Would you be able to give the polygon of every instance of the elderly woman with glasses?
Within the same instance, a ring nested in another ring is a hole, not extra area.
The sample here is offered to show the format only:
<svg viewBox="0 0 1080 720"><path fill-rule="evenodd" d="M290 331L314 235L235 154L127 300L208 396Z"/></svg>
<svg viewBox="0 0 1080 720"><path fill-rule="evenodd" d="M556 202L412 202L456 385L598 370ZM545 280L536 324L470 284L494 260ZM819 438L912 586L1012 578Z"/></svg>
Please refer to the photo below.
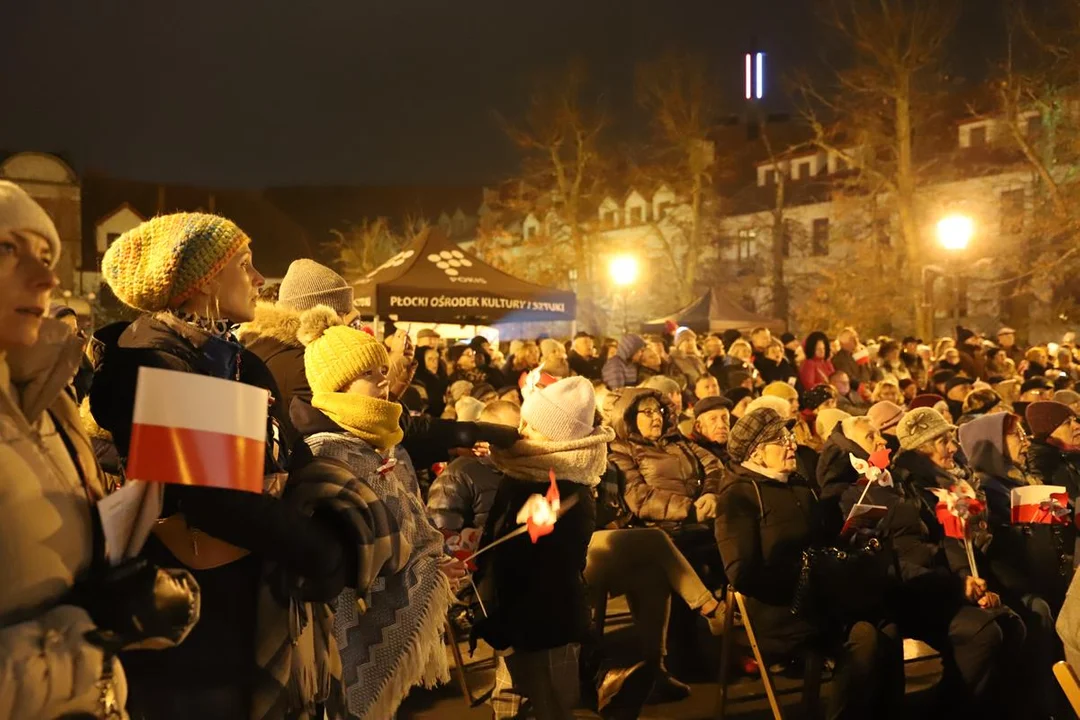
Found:
<svg viewBox="0 0 1080 720"><path fill-rule="evenodd" d="M1030 441L1018 415L1010 413L995 413L976 418L959 429L961 445L974 472L974 479L986 499L988 528L993 540L983 553L976 553L976 561L989 586L1000 592L1005 602L1023 618L1028 634L1025 650L1026 685L1037 689L1031 698L1040 716L1056 715L1051 699L1056 695L1051 665L1060 658L1054 628L1054 620L1062 605L1071 576L1075 532L1066 497L1048 502L1038 510L1049 523L1013 523L1011 491L1034 484L1023 470Z"/></svg>
<svg viewBox="0 0 1080 720"><path fill-rule="evenodd" d="M954 427L934 408L920 407L907 413L896 428L901 450L891 466L891 483L870 485L862 502L888 509L878 528L884 541L890 544L895 552L902 583L895 597L895 610L903 636L921 640L941 651L944 665L942 701L949 705L940 711L968 716L1011 717L1015 715L999 712L1009 701L1008 683L999 682L1017 670L1015 663L1025 637L1023 621L1002 604L998 595L990 590L986 579L973 576L967 564L963 541L949 537L937 514L938 489L974 494L974 489L956 475L958 449ZM845 517L863 494L863 487L853 484L840 500ZM972 539L983 545L984 532Z"/></svg>
<svg viewBox="0 0 1080 720"><path fill-rule="evenodd" d="M904 686L901 642L894 626L860 621L841 625L831 622L813 623L791 613L805 549L829 543L814 490L795 471L795 440L783 418L773 409L762 407L747 413L731 430L728 447L733 477L720 491L716 536L730 583L747 598L747 610L761 650L768 663L790 660L809 643L825 648L838 659L827 716L831 718L889 717L897 713Z"/></svg>

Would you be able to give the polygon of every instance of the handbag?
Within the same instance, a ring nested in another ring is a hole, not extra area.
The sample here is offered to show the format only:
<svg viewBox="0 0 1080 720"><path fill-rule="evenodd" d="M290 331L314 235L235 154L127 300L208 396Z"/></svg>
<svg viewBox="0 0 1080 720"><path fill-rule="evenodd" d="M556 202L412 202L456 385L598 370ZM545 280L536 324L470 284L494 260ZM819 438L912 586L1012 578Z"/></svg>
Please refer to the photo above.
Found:
<svg viewBox="0 0 1080 720"><path fill-rule="evenodd" d="M810 622L833 621L845 624L858 620L875 620L880 617L893 576L891 571L895 561L893 551L879 538L871 534L854 535L849 546L818 546L805 549L802 554L802 561L791 608L794 615Z"/></svg>

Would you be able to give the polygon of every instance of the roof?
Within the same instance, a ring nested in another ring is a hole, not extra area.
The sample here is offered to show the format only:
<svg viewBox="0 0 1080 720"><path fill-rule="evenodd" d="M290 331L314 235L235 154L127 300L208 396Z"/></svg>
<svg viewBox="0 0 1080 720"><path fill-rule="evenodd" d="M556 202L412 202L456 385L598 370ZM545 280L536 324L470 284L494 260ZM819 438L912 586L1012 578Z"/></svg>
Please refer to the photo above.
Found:
<svg viewBox="0 0 1080 720"><path fill-rule="evenodd" d="M474 255L463 250L436 226L421 233L413 243L354 285L357 307L367 315L397 316L398 320L471 324L492 324L501 322L568 321L575 318L576 298L572 292L539 286L516 278L484 262Z"/></svg>
<svg viewBox="0 0 1080 720"><path fill-rule="evenodd" d="M656 331L670 320L699 332L719 332L730 329L745 331L758 327L769 327L775 329L784 329L783 321L764 317L748 311L725 295L719 288L712 288L689 305L670 315L651 320L644 324L644 332Z"/></svg>

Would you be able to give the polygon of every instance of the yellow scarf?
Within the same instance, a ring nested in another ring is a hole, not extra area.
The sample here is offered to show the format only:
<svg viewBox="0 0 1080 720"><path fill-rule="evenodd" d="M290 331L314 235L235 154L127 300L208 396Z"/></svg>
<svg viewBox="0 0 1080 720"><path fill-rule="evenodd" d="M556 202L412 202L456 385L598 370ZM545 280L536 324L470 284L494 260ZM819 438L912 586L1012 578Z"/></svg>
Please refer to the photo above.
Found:
<svg viewBox="0 0 1080 720"><path fill-rule="evenodd" d="M404 434L399 424L401 409L399 404L358 394L335 392L333 393L313 393L312 405L321 411L342 428L381 451L386 450L401 442Z"/></svg>

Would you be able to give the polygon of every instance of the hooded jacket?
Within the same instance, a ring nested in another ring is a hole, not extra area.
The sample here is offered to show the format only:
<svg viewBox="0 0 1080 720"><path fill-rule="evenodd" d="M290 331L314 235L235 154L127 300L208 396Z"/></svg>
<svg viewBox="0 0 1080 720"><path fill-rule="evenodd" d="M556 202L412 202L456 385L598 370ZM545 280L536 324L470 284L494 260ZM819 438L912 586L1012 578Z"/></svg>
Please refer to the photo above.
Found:
<svg viewBox="0 0 1080 720"><path fill-rule="evenodd" d="M724 480L724 470L719 460L710 452L686 440L675 426L674 406L657 391L638 388L629 388L622 391L613 403L610 419L616 438L610 448L610 458L624 474L626 504L640 521L676 525L696 520L694 501L705 493L717 493ZM638 433L634 418L638 404L647 397L656 398L666 410L661 438L655 442L646 440Z"/></svg>
<svg viewBox="0 0 1080 720"><path fill-rule="evenodd" d="M300 323L300 313L269 303L259 302L256 307L254 320L241 326L237 334L238 341L261 360L273 378L279 394L281 407L289 409L293 396L310 401L311 390L306 377L304 365L304 347L297 337ZM299 437L286 412L282 414L281 421L289 446L294 446Z"/></svg>
<svg viewBox="0 0 1080 720"><path fill-rule="evenodd" d="M182 514L191 533L201 533L251 552L220 567L191 571L202 591L201 620L180 646L152 653L139 652L129 666L132 711L158 718L230 718L250 714L257 680L256 651L257 606L265 560L274 561L291 576L304 578L312 588L323 588L327 601L335 596L345 581L348 548L335 526L309 517L271 495L206 487L173 485L164 491L163 519ZM105 352L91 390L90 407L97 424L112 434L121 457L128 455L138 368L145 366L232 379L265 388L276 397L276 384L259 358L236 343L214 336L171 315L143 315L131 324ZM142 555L162 567L181 567L183 563L156 534L150 537ZM271 472L280 459L269 442L265 467ZM197 534L192 534L191 550L198 557ZM277 402L271 412L277 417Z"/></svg>
<svg viewBox="0 0 1080 720"><path fill-rule="evenodd" d="M1074 525L1012 525L1011 520L1011 490L1030 484L1022 471L1007 456L1004 438L1007 413L995 413L976 418L959 429L959 436L979 490L985 494L987 506L987 521L993 538L986 550L984 572L1008 599L1017 600L1027 593L1042 595L1056 611L1063 600L1071 568L1075 534Z"/></svg>
<svg viewBox="0 0 1080 720"><path fill-rule="evenodd" d="M0 715L13 718L53 718L70 714L98 712L101 692L95 685L102 676L105 659L101 650L88 642L84 635L95 627L85 609L63 603L64 596L89 573L93 557L92 503L103 497L103 489L91 444L80 426L78 411L65 389L80 364L81 344L60 321L45 319L36 345L0 356L0 524L3 534L0 574ZM113 684L121 709L126 703L126 679L118 661L112 661Z"/></svg>
<svg viewBox="0 0 1080 720"><path fill-rule="evenodd" d="M423 385L428 395L428 414L436 418L440 418L446 406L446 394L449 384L449 379L446 373L445 367L440 359L438 371L434 374L426 368L426 356L430 353L438 354L438 349L429 347L417 348L416 356L417 366L414 382Z"/></svg>
<svg viewBox="0 0 1080 720"><path fill-rule="evenodd" d="M639 368L632 360L633 356L647 345L641 336L634 334L627 334L620 339L615 354L602 366L602 379L610 390L636 385L639 379Z"/></svg>

